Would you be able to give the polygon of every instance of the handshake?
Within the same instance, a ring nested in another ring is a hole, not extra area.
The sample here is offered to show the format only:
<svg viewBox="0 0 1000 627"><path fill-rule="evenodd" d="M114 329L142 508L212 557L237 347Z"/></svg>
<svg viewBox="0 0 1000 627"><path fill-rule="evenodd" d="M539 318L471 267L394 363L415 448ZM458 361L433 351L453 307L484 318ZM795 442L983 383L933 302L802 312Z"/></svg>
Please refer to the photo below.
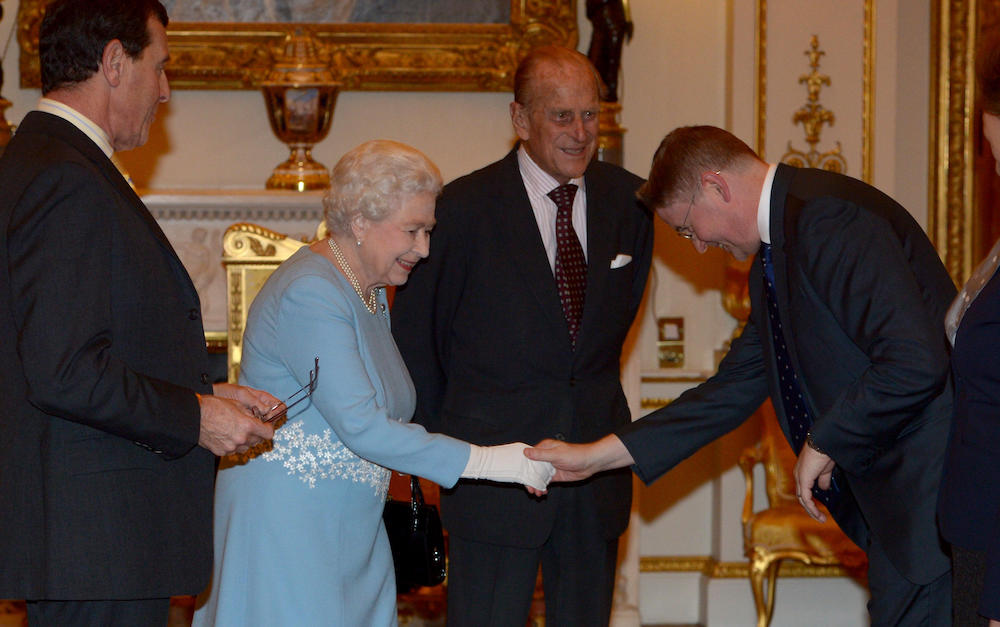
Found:
<svg viewBox="0 0 1000 627"><path fill-rule="evenodd" d="M487 447L471 445L470 458L461 476L465 478L524 484L529 492L537 496L545 494L548 484L553 481L576 481L584 479L599 471L626 466L634 462L617 436L611 435L590 444L570 444L562 441L546 439L531 447L523 443L514 443Z"/></svg>

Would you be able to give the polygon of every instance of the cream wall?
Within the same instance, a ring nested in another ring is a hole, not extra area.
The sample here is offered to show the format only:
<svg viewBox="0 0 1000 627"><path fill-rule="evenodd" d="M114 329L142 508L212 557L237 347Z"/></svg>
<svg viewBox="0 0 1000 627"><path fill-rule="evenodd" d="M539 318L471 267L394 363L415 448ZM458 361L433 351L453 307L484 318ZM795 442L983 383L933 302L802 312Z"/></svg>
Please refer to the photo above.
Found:
<svg viewBox="0 0 1000 627"><path fill-rule="evenodd" d="M676 125L702 123L728 127L754 146L755 0L631 0L636 36L624 49L622 92L626 168L645 175L652 154L661 137ZM268 127L261 95L251 91L177 91L160 113L147 147L121 156L139 186L158 192L174 189L261 189L272 168L288 155ZM313 156L330 167L344 151L369 138L390 138L418 146L438 163L447 180L498 159L514 142L507 111L508 93L407 93L345 92L340 95L330 136L315 148ZM877 31L874 170L876 184L897 197L926 224L929 0L878 0L876 13ZM722 561L742 560L739 521L743 485L734 464L742 446L753 439L753 425L700 452L651 487L639 489L637 534L641 556L710 556ZM725 257L714 249L701 257L660 223L656 235L656 259L637 337L640 370L656 377L655 316L684 316L688 348L685 375L693 378L714 368L714 352L732 332L734 323L719 305ZM752 624L753 611L747 582L739 579L706 580L694 572L646 572L640 577L639 608L643 623L698 623L717 626ZM810 607L832 610L811 624L847 625L863 623L865 594L850 583L829 580L782 580L773 626L798 625ZM37 101L38 90L19 90L16 43L9 44L4 59L5 85L0 92L13 103L7 118L16 123ZM770 76L777 103L802 104L804 91L794 80L806 67L803 56L787 60L789 77ZM824 18L824 41L834 42L838 36L857 37L858 0L849 1L849 8ZM803 50L811 32L804 20L787 19L768 36ZM824 137L859 137L860 116L847 112ZM643 397L674 397L686 383L646 384L642 388ZM19 1L1 0L6 14L0 26L0 47L6 41ZM838 58L823 67L856 77L859 51L848 60ZM843 92L859 88L843 78L836 84L846 108L859 106ZM581 49L585 49L591 31L579 0ZM768 0L773 11L794 5L797 0ZM774 119L792 112L773 108ZM801 132L789 137L801 144Z"/></svg>
<svg viewBox="0 0 1000 627"><path fill-rule="evenodd" d="M640 173L647 169L651 154L662 135L678 123L705 120L721 123L724 106L724 67L725 31L716 28L725 18L725 2L691 0L631 0L637 36L625 50L624 123L629 129L625 153L626 166ZM284 147L270 132L261 95L254 91L205 91L177 90L160 111L147 146L122 156L139 187L158 189L195 188L261 188L272 168L287 156ZM330 136L314 148L314 156L329 166L345 151L364 140L380 137L408 142L422 149L437 162L447 180L500 157L514 142L508 116L509 93L453 93L345 92L339 96ZM10 121L17 122L36 102L39 91L18 89L17 44L11 40L3 63L6 76L2 94L14 104L7 114ZM17 0L1 0L6 14L0 29L0 46L7 39L18 4ZM590 30L580 1L581 49L585 49ZM684 59L683 63L666 61L670 59Z"/></svg>
<svg viewBox="0 0 1000 627"><path fill-rule="evenodd" d="M676 125L698 123L726 125L727 2L716 0L631 0L636 35L623 53L622 122L627 129L623 165L641 175L646 174L652 153L662 136ZM271 134L261 95L254 91L207 91L177 90L160 110L146 147L119 155L138 187L160 192L175 189L261 189L273 167L288 156L286 148ZM370 138L389 138L418 146L439 165L446 181L491 162L509 150L515 138L509 123L509 93L344 92L339 95L330 135L313 149L314 158L331 167L344 151ZM670 237L657 263L653 285L657 305L646 314L681 316L701 323L688 325L690 368L701 370L712 368L714 350L729 334L732 324L718 306L717 286L724 258L716 250L700 258L689 246L678 246ZM39 90L18 88L17 41L10 41L4 58L5 84L1 93L13 103L6 116L14 124L38 101ZM643 369L655 367L655 336L645 332L640 339ZM0 42L6 42L18 4L17 0L2 0L6 17L0 27ZM591 32L579 0L580 48L585 51Z"/></svg>

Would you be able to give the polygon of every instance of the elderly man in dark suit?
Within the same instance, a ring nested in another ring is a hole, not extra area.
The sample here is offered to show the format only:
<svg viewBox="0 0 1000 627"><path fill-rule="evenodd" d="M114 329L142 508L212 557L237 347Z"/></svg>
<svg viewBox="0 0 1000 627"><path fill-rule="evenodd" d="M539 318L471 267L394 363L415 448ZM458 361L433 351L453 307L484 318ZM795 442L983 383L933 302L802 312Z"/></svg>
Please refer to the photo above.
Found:
<svg viewBox="0 0 1000 627"><path fill-rule="evenodd" d="M168 59L165 10L156 0L58 0L48 7L39 36L44 99L23 121L0 161L0 334L0 398L0 503L0 598L27 598L29 625L164 625L171 595L198 593L207 583L212 559L212 497L216 455L241 451L272 436L273 430L253 417L251 408L266 409L278 401L269 394L231 385L211 384L197 293L182 264L149 212L110 160L113 152L143 145L158 106L170 97L164 67Z"/></svg>
<svg viewBox="0 0 1000 627"><path fill-rule="evenodd" d="M943 318L956 290L930 241L905 209L875 188L840 174L764 163L741 140L715 127L687 127L674 130L662 141L640 198L700 251L716 245L740 260L757 254L749 278L752 314L714 376L664 408L595 443L576 447L550 440L527 452L534 459L546 459L562 470L555 479L578 480L594 472L631 465L643 481L651 482L702 446L738 426L770 395L783 430L798 455L795 476L800 503L813 517L823 519L815 499L825 503L841 528L868 553L872 625L950 625L950 566L935 525L935 502L949 429L951 402Z"/></svg>
<svg viewBox="0 0 1000 627"><path fill-rule="evenodd" d="M595 161L599 84L597 73L583 54L564 48L548 47L535 50L518 67L510 113L521 144L503 159L447 185L440 200L429 258L414 270L410 282L396 293L392 329L418 390L417 419L430 428L482 445L556 438L582 443L607 434L631 420L619 379L621 348L643 294L651 257L651 217L634 199L641 179L615 166ZM450 536L448 626L525 625L540 561L543 575L547 626L606 625L610 615L618 538L627 526L631 497L630 474L616 471L570 486L553 487L544 499L496 483L464 481L442 496L442 511Z"/></svg>

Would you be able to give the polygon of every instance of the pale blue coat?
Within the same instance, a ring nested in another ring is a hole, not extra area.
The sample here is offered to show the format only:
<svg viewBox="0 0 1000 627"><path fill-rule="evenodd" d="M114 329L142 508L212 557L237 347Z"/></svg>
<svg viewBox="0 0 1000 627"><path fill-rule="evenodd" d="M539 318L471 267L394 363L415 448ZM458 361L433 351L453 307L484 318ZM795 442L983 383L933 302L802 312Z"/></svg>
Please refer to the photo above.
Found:
<svg viewBox="0 0 1000 627"><path fill-rule="evenodd" d="M376 315L370 314L355 291L330 261L305 247L294 254L272 274L251 306L244 338L240 383L286 398L307 382L315 357L319 357L318 383L310 400L291 408L288 421L276 432L272 449L242 463L224 460L218 476L215 500L215 558L212 585L199 599L193 627L274 625L365 627L396 626L396 598L392 558L381 517L390 475L388 468L425 477L448 488L457 481L470 456L469 444L408 423L415 408L415 390L390 333L390 322L383 290Z"/></svg>

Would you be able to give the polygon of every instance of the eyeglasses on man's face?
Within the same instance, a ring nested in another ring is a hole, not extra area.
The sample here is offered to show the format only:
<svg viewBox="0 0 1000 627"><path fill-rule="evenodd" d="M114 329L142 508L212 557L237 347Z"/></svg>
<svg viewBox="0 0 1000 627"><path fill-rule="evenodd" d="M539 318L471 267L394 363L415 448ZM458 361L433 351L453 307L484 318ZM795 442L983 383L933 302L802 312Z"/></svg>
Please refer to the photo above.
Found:
<svg viewBox="0 0 1000 627"><path fill-rule="evenodd" d="M687 211L681 225L674 227L677 234L684 238L689 240L693 238L695 234L692 228L687 224L697 192L696 190L692 195Z"/></svg>
<svg viewBox="0 0 1000 627"><path fill-rule="evenodd" d="M692 211L694 202L699 190L700 189L696 187L692 194L686 214L680 226L674 227L677 234L686 239L690 240L695 237L695 233L692 227L688 224L688 220ZM721 176L721 170L717 170L713 172L716 176Z"/></svg>
<svg viewBox="0 0 1000 627"><path fill-rule="evenodd" d="M262 412L255 407L252 410L252 414L264 423L269 423L287 415L289 409L308 398L314 391L317 383L319 367L318 364L318 357L314 357L314 367L309 373L309 381L285 400L274 405L266 411Z"/></svg>

